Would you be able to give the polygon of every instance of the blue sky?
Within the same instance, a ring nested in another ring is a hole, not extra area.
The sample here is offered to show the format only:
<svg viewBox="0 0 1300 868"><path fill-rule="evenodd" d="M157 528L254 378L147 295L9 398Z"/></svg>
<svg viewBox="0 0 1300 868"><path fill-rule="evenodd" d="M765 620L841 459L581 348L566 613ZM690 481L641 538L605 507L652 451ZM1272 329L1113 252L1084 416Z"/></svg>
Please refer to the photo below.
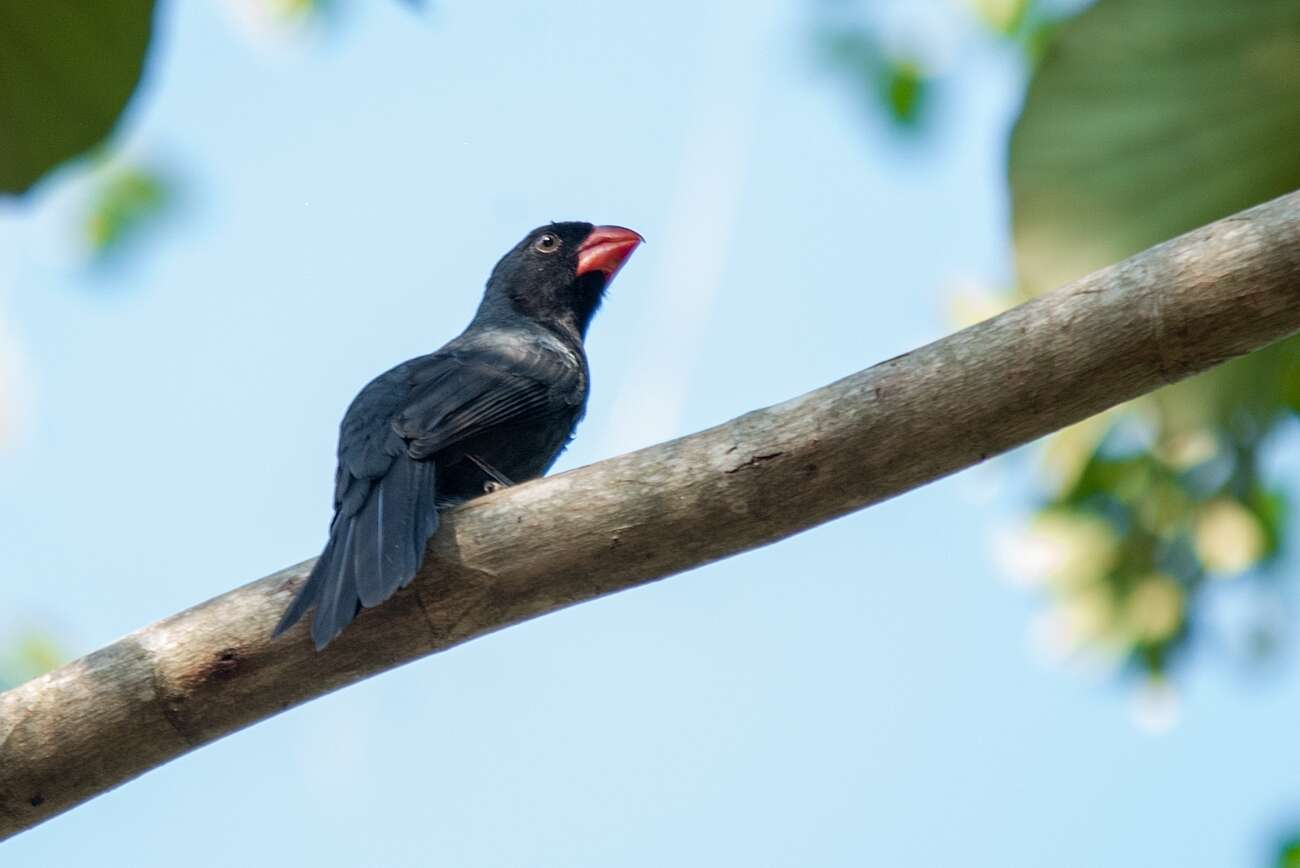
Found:
<svg viewBox="0 0 1300 868"><path fill-rule="evenodd" d="M167 4L147 84L120 133L124 154L173 166L184 182L178 212L138 255L96 272L69 254L70 221L87 181L79 168L61 172L26 206L0 209L0 302L10 343L0 360L21 355L25 396L17 433L0 453L0 630L44 625L77 655L168 614L316 553L328 524L336 424L349 399L375 372L440 344L464 327L492 263L529 228L554 218L633 226L649 239L616 281L588 341L595 384L588 417L558 471L706 426L807 390L946 333L945 297L962 280L998 285L1009 279L1003 153L1022 87L1020 67L941 3L924 4L927 26L945 29L951 74L919 142L900 138L819 67L809 45L809 3L757 0L745 4L441 3L418 15L399 3L352 4L324 36L291 49L250 39L217 4ZM1180 724L1158 736L1135 727L1125 686L1042 663L1025 638L1038 602L1000 579L990 540L1017 522L1030 491L1031 463L1015 455L749 555L513 628L326 697L172 763L4 845L4 865L260 864L522 866L800 865L1256 866L1300 807L1291 753L1300 686L1289 666L1250 678L1208 648L1183 680Z"/></svg>

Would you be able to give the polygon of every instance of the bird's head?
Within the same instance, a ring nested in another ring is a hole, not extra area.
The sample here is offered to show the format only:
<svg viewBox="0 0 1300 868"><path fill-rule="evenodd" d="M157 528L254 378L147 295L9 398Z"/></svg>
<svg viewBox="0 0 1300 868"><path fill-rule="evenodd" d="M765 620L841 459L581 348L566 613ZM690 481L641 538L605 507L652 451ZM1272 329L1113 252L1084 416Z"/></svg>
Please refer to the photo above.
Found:
<svg viewBox="0 0 1300 868"><path fill-rule="evenodd" d="M540 227L532 231L497 263L488 282L482 311L500 311L504 308L543 323L557 323L570 326L583 336L612 278L644 239L635 231L615 226L596 226L583 222L560 222Z"/></svg>

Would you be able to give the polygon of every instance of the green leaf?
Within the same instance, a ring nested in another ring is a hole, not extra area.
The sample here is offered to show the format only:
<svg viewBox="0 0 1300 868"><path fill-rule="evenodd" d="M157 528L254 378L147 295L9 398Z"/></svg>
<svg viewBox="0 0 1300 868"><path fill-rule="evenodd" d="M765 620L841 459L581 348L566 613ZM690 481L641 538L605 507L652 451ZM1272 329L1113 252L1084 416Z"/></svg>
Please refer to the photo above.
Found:
<svg viewBox="0 0 1300 868"><path fill-rule="evenodd" d="M1278 849L1275 864L1276 868L1300 868L1300 838L1292 838L1283 842Z"/></svg>
<svg viewBox="0 0 1300 868"><path fill-rule="evenodd" d="M1010 175L1017 268L1023 291L1033 296L1196 227L1300 187L1300 4L1292 0L1255 0L1245 5L1201 0L1103 0L1059 28L1034 77L1010 145Z"/></svg>
<svg viewBox="0 0 1300 868"><path fill-rule="evenodd" d="M1103 0L1060 26L1033 79L1011 142L1009 167L1016 260L1022 294L1032 296L1211 221L1300 187L1300 4L1290 0L1258 0L1243 6L1199 0ZM1144 399L1141 403L1157 412L1159 437L1166 442L1197 431L1216 432L1247 447L1260 439L1287 408L1300 409L1300 339L1293 338Z"/></svg>
<svg viewBox="0 0 1300 868"><path fill-rule="evenodd" d="M867 98L880 103L897 128L910 130L918 128L925 99L929 91L930 80L920 63L909 58L893 56L884 50L873 30L861 27L824 30L819 35L820 50L826 61L860 89Z"/></svg>
<svg viewBox="0 0 1300 868"><path fill-rule="evenodd" d="M140 79L151 35L155 0L43 0L36 2L9 0L0 5L0 192L23 194L54 167L95 147L110 134Z"/></svg>
<svg viewBox="0 0 1300 868"><path fill-rule="evenodd" d="M894 61L886 64L880 71L880 86L883 98L895 122L906 127L915 125L920 115L920 111L926 91L926 83L917 64L906 61Z"/></svg>
<svg viewBox="0 0 1300 868"><path fill-rule="evenodd" d="M123 245L161 215L170 202L172 195L168 181L156 172L140 168L124 168L109 175L96 188L85 219L84 230L93 255L102 260L122 249Z"/></svg>

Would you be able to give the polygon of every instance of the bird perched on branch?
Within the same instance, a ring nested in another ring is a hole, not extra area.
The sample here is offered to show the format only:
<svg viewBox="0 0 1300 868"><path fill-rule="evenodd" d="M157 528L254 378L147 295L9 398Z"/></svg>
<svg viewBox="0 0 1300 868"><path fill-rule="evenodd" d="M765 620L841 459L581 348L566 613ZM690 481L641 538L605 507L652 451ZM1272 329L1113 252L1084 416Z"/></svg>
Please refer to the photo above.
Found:
<svg viewBox="0 0 1300 868"><path fill-rule="evenodd" d="M374 607L415 578L428 541L439 526L438 511L491 490L542 475L565 448L585 410L590 378L582 339L610 281L643 239L636 232L620 227L568 221L534 229L494 267L478 311L465 331L434 353L404 362L371 381L354 399L341 422L333 517L329 539L311 574L274 631L281 635L315 605L310 634L320 651L350 623L362 607Z"/></svg>

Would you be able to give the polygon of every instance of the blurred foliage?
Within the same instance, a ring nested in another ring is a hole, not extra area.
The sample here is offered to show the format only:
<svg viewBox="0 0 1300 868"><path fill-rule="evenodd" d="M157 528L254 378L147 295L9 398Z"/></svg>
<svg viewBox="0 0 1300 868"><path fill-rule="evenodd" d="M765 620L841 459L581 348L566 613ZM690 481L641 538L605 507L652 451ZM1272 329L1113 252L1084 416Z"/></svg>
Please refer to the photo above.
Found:
<svg viewBox="0 0 1300 868"><path fill-rule="evenodd" d="M924 27L914 27L909 38L884 35L894 30L883 26L879 7L846 0L824 0L818 7L819 21L814 34L818 53L830 69L862 96L867 104L884 111L899 131L921 131L935 89L945 76L953 73L943 50L928 46ZM1062 14L1056 5L1032 0L953 0L966 7L989 34L1021 49L1031 62L1041 55L1043 46Z"/></svg>
<svg viewBox="0 0 1300 868"><path fill-rule="evenodd" d="M158 221L175 201L175 184L160 170L145 167L127 166L107 170L96 180L86 207L82 228L83 236L94 259L102 262L117 255Z"/></svg>
<svg viewBox="0 0 1300 868"><path fill-rule="evenodd" d="M30 3L13 0L0 5L0 193L21 194L57 165L94 147L111 132L140 79L151 35L155 0L114 0L105 4L64 0Z"/></svg>
<svg viewBox="0 0 1300 868"><path fill-rule="evenodd" d="M115 0L109 4L52 0L44 4L14 2L0 4L0 193L23 194L62 163L100 151L139 84L152 36L156 0ZM129 167L98 172L82 222L82 234L96 262L114 258L164 216L175 199L176 181L151 168ZM338 18L341 0L224 0L224 5L249 36L277 39L313 32ZM421 0L401 0L417 11L427 5Z"/></svg>
<svg viewBox="0 0 1300 868"><path fill-rule="evenodd" d="M1300 868L1300 835L1294 835L1283 841L1278 847L1273 864L1276 868Z"/></svg>
<svg viewBox="0 0 1300 868"><path fill-rule="evenodd" d="M1009 166L1016 262L1022 296L1033 296L1203 224L1300 187L1300 4L1292 0L1257 0L1240 5L1194 0L1102 0L1058 29L1035 73L1011 142ZM1032 533L1045 556L1043 573L1073 644L1095 647L1156 677L1167 670L1192 639L1208 582L1240 576L1263 584L1282 547L1288 500L1262 472L1259 452L1287 414L1300 410L1300 342L1292 339L1060 433L1046 447L1052 489Z"/></svg>
<svg viewBox="0 0 1300 868"><path fill-rule="evenodd" d="M29 630L22 633L14 640L0 648L0 691L6 690L53 669L62 662L63 655L57 645L46 634L33 630Z"/></svg>
<svg viewBox="0 0 1300 868"><path fill-rule="evenodd" d="M993 33L1022 48L1027 59L1032 63L1040 59L1058 24L1066 15L1066 10L1056 4L1050 4L1036 0L966 0L966 4L980 22Z"/></svg>
<svg viewBox="0 0 1300 868"><path fill-rule="evenodd" d="M1103 0L1091 5L1063 0L953 0L978 20L982 32L1018 51L1031 77L1026 100L1011 140L1009 170L1018 290L1007 303L1035 295L1204 224L1300 187L1300 1L1260 0L1238 6L1201 0ZM1053 603L1044 620L1049 648L1126 665L1166 684L1165 675L1209 619L1202 617L1212 582L1236 579L1264 592L1275 586L1268 570L1282 553L1288 498L1261 468L1261 451L1286 418L1300 412L1300 339L1293 339L1075 426L1050 439L1043 453L1049 492L1014 553L1020 571L1047 588ZM908 131L924 129L927 105L944 76L960 73L942 39L897 27L921 7L819 0L816 42L822 55L873 106ZM1278 593L1251 595L1260 608L1244 645L1262 654L1279 642Z"/></svg>
<svg viewBox="0 0 1300 868"><path fill-rule="evenodd" d="M327 13L333 4L332 0L261 0L265 6L269 7L273 15L286 19L302 19Z"/></svg>
<svg viewBox="0 0 1300 868"><path fill-rule="evenodd" d="M311 32L335 19L338 8L337 0L225 0L226 10L251 33L263 36L282 37Z"/></svg>
<svg viewBox="0 0 1300 868"><path fill-rule="evenodd" d="M862 26L858 27L828 29L819 34L820 50L830 66L863 88L868 102L883 107L888 115L900 128L909 129L917 127L930 90L930 78L917 58L895 55L880 43L873 28Z"/></svg>
<svg viewBox="0 0 1300 868"><path fill-rule="evenodd" d="M1034 8L1034 4L1028 0L968 0L967 4L977 18L994 31L1010 36L1019 32Z"/></svg>

